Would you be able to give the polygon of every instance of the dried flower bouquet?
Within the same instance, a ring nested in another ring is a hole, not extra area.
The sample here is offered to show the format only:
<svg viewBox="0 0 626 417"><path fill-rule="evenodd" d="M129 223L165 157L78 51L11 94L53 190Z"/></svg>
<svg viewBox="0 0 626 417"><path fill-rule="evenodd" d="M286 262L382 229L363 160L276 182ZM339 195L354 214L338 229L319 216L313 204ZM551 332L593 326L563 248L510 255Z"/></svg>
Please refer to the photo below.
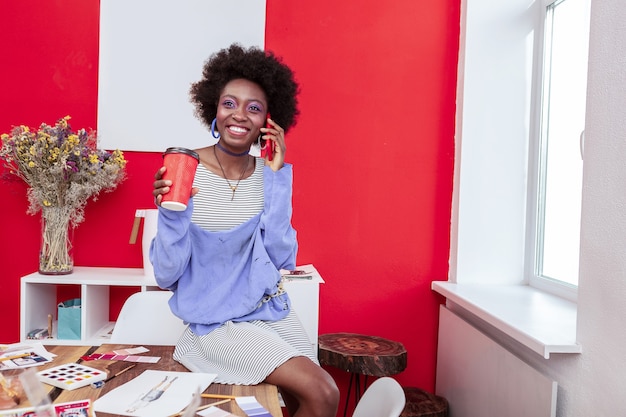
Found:
<svg viewBox="0 0 626 417"><path fill-rule="evenodd" d="M96 132L83 129L73 132L68 122L71 116L65 116L53 126L42 123L36 132L25 126L15 126L10 133L0 135L1 142L0 156L10 173L24 180L28 186L29 214L35 214L42 210L43 229L39 271L43 273L59 274L72 272L73 262L69 252L71 241L69 237L69 227L75 227L84 220L84 208L90 198L95 200L101 191L113 191L124 179L126 161L122 152L118 150L111 152L97 148Z"/></svg>

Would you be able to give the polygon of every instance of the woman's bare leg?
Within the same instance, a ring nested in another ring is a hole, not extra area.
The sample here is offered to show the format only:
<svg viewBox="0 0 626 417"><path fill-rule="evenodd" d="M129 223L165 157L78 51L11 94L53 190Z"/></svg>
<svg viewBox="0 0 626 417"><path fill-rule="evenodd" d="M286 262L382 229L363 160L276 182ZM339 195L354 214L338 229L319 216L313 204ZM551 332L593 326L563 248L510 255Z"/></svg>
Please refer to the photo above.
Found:
<svg viewBox="0 0 626 417"><path fill-rule="evenodd" d="M283 389L278 388L286 408L289 416L293 416L297 412L299 405L299 404L296 398L294 397L288 392Z"/></svg>
<svg viewBox="0 0 626 417"><path fill-rule="evenodd" d="M283 364L268 376L265 381L278 386L283 394L283 398L291 417L335 417L337 412L339 400L339 391L332 377L322 368L306 357L294 357Z"/></svg>

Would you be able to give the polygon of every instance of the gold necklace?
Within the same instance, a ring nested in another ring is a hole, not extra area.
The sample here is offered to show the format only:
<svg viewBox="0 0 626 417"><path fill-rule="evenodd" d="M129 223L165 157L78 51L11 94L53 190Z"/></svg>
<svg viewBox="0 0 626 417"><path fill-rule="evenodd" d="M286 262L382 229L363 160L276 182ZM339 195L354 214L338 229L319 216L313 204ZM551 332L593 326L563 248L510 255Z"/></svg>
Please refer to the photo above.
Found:
<svg viewBox="0 0 626 417"><path fill-rule="evenodd" d="M246 171L249 164L249 158L248 158L239 178L237 181L237 183L233 186L228 179L224 169L217 155L216 149L215 145L213 149L215 157L226 181L229 187L232 191L231 202L232 200L233 202L235 193Z"/></svg>

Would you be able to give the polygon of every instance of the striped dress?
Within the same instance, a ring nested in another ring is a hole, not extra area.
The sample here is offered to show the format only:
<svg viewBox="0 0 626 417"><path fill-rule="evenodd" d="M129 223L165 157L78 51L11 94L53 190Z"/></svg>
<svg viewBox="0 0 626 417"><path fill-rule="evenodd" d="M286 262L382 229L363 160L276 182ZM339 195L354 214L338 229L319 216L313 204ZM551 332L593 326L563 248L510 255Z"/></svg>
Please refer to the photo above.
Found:
<svg viewBox="0 0 626 417"><path fill-rule="evenodd" d="M305 356L318 363L317 359L307 335L295 312L292 309L286 318L276 321L271 321L227 322L204 336L195 335L188 327L175 347L174 358L193 372L217 373L216 383L247 385L260 383L279 366L291 358L299 356ZM264 203L263 190L263 179L264 159L255 157L255 170L251 176L240 181L234 194L226 180L199 165L193 185L199 188L199 192L194 198L194 210L191 221L207 231L219 231L228 230L245 222L261 211ZM236 186L237 180L229 179L231 185Z"/></svg>

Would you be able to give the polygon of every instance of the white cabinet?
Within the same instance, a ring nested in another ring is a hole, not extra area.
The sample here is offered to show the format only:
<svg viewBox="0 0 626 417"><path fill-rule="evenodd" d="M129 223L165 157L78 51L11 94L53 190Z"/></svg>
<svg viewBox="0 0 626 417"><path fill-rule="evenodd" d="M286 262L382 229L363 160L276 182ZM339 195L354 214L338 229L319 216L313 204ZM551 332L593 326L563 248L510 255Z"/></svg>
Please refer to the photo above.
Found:
<svg viewBox="0 0 626 417"><path fill-rule="evenodd" d="M54 276L35 273L22 277L21 282L20 327L20 340L25 341L29 331L39 328L47 328L49 314L57 318L57 287L61 285L73 285L80 288L81 308L81 340L65 340L56 338L57 322L53 323L52 338L41 340L45 344L68 345L98 345L108 342L114 322L109 321L109 288L118 286L137 287L139 291L154 290L158 289L153 278L145 275L142 268L121 268L75 267L73 274ZM311 264L300 267L312 272L310 280L296 279L286 280L285 287L316 351L317 343L319 308L319 284L325 282Z"/></svg>
<svg viewBox="0 0 626 417"><path fill-rule="evenodd" d="M25 341L29 331L39 328L47 328L49 313L56 319L57 315L57 287L61 285L68 286L76 286L80 288L81 308L81 340L65 340L56 338L57 322L53 323L52 339L41 340L47 344L70 345L97 345L107 342L114 323L109 321L109 289L113 286L124 286L139 287L140 291L157 288L154 279L146 277L142 268L119 268L75 267L72 274L54 276L34 273L21 278L20 336L20 340Z"/></svg>

